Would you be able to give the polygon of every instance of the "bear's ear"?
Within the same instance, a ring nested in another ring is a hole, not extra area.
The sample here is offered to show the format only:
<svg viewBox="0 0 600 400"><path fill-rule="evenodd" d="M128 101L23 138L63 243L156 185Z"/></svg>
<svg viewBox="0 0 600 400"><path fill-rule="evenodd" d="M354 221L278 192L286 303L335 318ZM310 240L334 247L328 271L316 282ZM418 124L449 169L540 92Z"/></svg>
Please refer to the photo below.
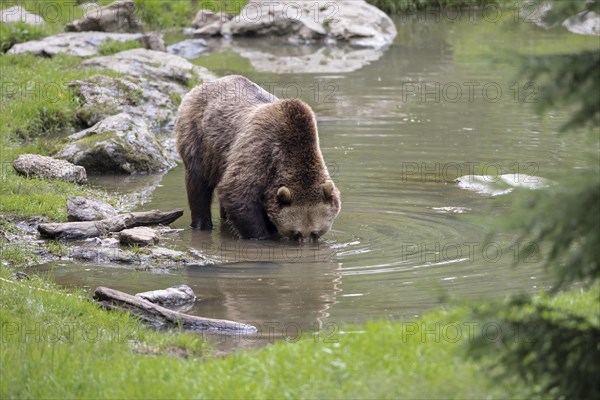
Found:
<svg viewBox="0 0 600 400"><path fill-rule="evenodd" d="M323 193L326 200L328 200L332 198L335 187L333 181L329 180L322 184Z"/></svg>
<svg viewBox="0 0 600 400"><path fill-rule="evenodd" d="M287 204L291 203L292 199L292 196L290 191L287 187L283 186L278 189L277 194L277 198L282 202Z"/></svg>

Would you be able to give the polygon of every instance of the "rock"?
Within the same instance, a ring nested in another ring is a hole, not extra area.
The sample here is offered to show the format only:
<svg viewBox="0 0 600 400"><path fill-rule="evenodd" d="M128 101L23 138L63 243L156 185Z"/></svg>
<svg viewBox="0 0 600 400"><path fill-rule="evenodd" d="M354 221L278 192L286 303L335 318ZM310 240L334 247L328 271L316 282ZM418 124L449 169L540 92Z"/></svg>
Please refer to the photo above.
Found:
<svg viewBox="0 0 600 400"><path fill-rule="evenodd" d="M44 24L44 19L39 15L30 12L20 6L16 5L6 9L0 10L0 22L9 24L12 23L24 22L24 23L33 25Z"/></svg>
<svg viewBox="0 0 600 400"><path fill-rule="evenodd" d="M151 173L168 169L174 166L174 163L168 161L164 155L161 147L151 133L143 120L135 119L127 113L122 113L108 117L89 128L70 136L71 143L66 145L56 156L69 161L75 164L85 166L90 172L99 173L122 173L126 174L145 173Z"/></svg>
<svg viewBox="0 0 600 400"><path fill-rule="evenodd" d="M83 17L66 24L65 30L72 32L92 31L111 32L125 32L130 33L142 31L142 25L136 15L136 7L133 0L122 0L110 4L104 7L99 7L87 6L84 10L85 12Z"/></svg>
<svg viewBox="0 0 600 400"><path fill-rule="evenodd" d="M146 227L134 227L136 228L126 229L120 232L119 236L119 240L121 244L128 245L134 245L147 246L151 245L158 244L159 240L157 234L153 229Z"/></svg>
<svg viewBox="0 0 600 400"><path fill-rule="evenodd" d="M69 256L72 259L82 261L92 262L98 264L112 263L129 264L140 263L140 258L130 251L126 251L116 247L99 247L95 244L92 244L93 247L89 246L74 247L70 249Z"/></svg>
<svg viewBox="0 0 600 400"><path fill-rule="evenodd" d="M13 164L14 169L19 173L23 175L44 179L58 179L81 184L87 181L86 169L82 166L75 165L69 162L50 157L32 154L24 154L17 157Z"/></svg>
<svg viewBox="0 0 600 400"><path fill-rule="evenodd" d="M394 23L384 12L362 0L337 0L320 3L308 2L297 2L293 0L284 0L277 2L266 0L253 0L246 5L238 16L220 25L220 34L224 36L279 36L293 42L301 42L319 40L331 38L358 46L373 47L381 47L392 42L397 33ZM320 7L316 9L315 5L319 3Z"/></svg>
<svg viewBox="0 0 600 400"><path fill-rule="evenodd" d="M600 15L592 11L584 11L573 16L564 21L562 25L571 32L584 35L600 35Z"/></svg>
<svg viewBox="0 0 600 400"><path fill-rule="evenodd" d="M80 105L77 111L77 116L79 120L88 126L92 126L106 117L120 113L126 113L134 117L141 118L149 124L150 129L164 128L170 131L174 123L178 104L172 102L184 90L177 85L163 84L159 81L150 82L141 78L114 78L103 75L95 75L88 78L71 82L69 86L75 89L75 94L79 100Z"/></svg>
<svg viewBox="0 0 600 400"><path fill-rule="evenodd" d="M194 59L199 57L200 55L208 50L208 47L205 40L201 39L187 39L167 47L166 52L177 55L187 59Z"/></svg>
<svg viewBox="0 0 600 400"><path fill-rule="evenodd" d="M83 61L82 65L88 67L109 69L125 75L129 78L142 78L150 81L155 80L165 82L174 83L178 85L172 85L172 89L180 93L184 93L188 90L186 85L192 80L198 79L207 80L214 80L216 76L212 75L206 68L196 66L183 58L172 54L144 49L132 49L109 56L97 57Z"/></svg>
<svg viewBox="0 0 600 400"><path fill-rule="evenodd" d="M235 15L231 14L216 12L207 9L203 9L198 11L191 25L196 29L211 25L217 22L222 23L229 21L235 17Z"/></svg>
<svg viewBox="0 0 600 400"><path fill-rule="evenodd" d="M94 32L68 32L50 36L38 40L34 40L16 44L6 53L9 54L19 54L30 53L39 56L49 57L59 54L66 54L81 57L85 57L94 56L98 54L100 46L108 40L123 42L133 40L138 41L144 37L144 34L138 33L116 33Z"/></svg>
<svg viewBox="0 0 600 400"><path fill-rule="evenodd" d="M166 51L166 47L164 39L162 33L154 32L153 33L149 33L142 36L139 40L143 48L156 51L162 51L162 52Z"/></svg>
<svg viewBox="0 0 600 400"><path fill-rule="evenodd" d="M201 36L206 35L219 35L223 24L231 20L235 17L233 14L217 13L210 10L203 9L198 12L192 22L192 26L196 28L193 34Z"/></svg>
<svg viewBox="0 0 600 400"><path fill-rule="evenodd" d="M107 203L100 200L92 200L81 197L72 196L67 198L67 207L68 221L94 221L114 217L118 214L114 207Z"/></svg>
<svg viewBox="0 0 600 400"><path fill-rule="evenodd" d="M175 268L183 266L189 266L193 265L202 266L215 263L202 254L197 254L191 255L180 251L158 246L153 246L144 248L139 255L141 262L148 264L150 263L158 267L167 268ZM157 227L158 230L161 227Z"/></svg>
<svg viewBox="0 0 600 400"><path fill-rule="evenodd" d="M196 297L192 289L186 285L177 285L166 289L150 291L138 293L134 296L140 297L153 303L168 306L173 306L194 303L196 299Z"/></svg>

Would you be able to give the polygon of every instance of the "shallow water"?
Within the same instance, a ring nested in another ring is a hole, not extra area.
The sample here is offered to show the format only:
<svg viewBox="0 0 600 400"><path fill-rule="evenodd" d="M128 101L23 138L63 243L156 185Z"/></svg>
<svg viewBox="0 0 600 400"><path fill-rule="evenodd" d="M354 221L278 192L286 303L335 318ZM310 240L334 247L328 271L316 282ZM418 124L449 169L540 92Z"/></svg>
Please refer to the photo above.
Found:
<svg viewBox="0 0 600 400"><path fill-rule="evenodd" d="M79 266L68 263L54 264L53 275L60 284L93 287L103 285L133 293L184 283L192 287L199 298L191 313L207 317L236 320L257 325L266 336L259 344L277 337L320 329L323 337L339 334L338 325L382 318L398 319L417 315L451 299L491 298L522 291L533 292L548 285L538 253L529 255L525 265L513 269L512 262L524 244L512 244L509 237L483 247L487 223L483 217L502 217L510 201L510 195L490 196L460 188L453 179L468 174L495 176L518 173L550 180L587 166L584 155L587 145L578 136L561 136L556 131L567 115L558 111L538 118L530 104L515 97L517 89L535 103L537 86L514 80L516 69L504 58L489 60L510 50L538 53L576 47L589 47L595 38L585 38L559 31L548 32L526 23L508 26L483 20L455 23L431 20L411 21L398 19L399 38L385 51L365 53L363 63L350 72L281 73L279 64L252 63L235 53L235 48L195 60L221 74L242 73L280 97L301 97L311 105L318 116L321 147L331 173L342 194L342 211L330 233L316 246L300 246L284 242L238 241L221 232L220 222L216 218L214 232L191 232L181 166L169 171L142 209L186 207L186 215L171 226L184 229L180 240L165 243L181 249L195 248L218 262L215 266L187 268L158 273L128 270L123 268ZM315 48L291 49L271 46L264 41L246 41L235 46L277 58L294 56L291 52L311 53ZM131 188L130 183L115 178L96 181L125 192ZM349 51L349 58L362 56ZM220 215L215 203L213 215ZM250 339L241 345L255 345Z"/></svg>

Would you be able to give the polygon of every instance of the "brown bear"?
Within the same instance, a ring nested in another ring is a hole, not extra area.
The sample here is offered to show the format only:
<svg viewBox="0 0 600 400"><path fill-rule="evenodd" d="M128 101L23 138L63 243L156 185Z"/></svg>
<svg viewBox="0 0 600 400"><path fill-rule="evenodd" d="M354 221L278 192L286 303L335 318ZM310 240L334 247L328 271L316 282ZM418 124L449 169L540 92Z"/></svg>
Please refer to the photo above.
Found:
<svg viewBox="0 0 600 400"><path fill-rule="evenodd" d="M196 87L184 97L179 108L175 129L178 149L185 165L185 178L193 229L212 230L211 204L214 188L218 191L221 217L239 237L250 239L269 239L276 233L293 240L315 240L330 230L331 226L341 207L340 194L330 177L320 150L315 116L310 107L299 99L280 100L243 76L231 75Z"/></svg>

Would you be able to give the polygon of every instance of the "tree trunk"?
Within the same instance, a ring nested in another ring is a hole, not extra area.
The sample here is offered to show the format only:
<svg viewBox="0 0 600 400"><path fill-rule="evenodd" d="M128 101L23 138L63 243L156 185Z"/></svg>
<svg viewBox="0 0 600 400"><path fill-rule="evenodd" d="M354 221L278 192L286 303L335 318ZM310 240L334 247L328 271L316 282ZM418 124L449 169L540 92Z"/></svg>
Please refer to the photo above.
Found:
<svg viewBox="0 0 600 400"><path fill-rule="evenodd" d="M106 307L112 309L116 307L130 311L135 315L139 316L148 321L157 321L189 329L205 331L212 333L227 333L231 334L240 333L255 333L257 329L253 326L233 321L206 318L180 313L152 303L140 297L130 295L123 292L105 287L96 287L94 298Z"/></svg>
<svg viewBox="0 0 600 400"><path fill-rule="evenodd" d="M54 239L76 240L81 239L104 236L111 232L118 232L127 229L139 226L160 225L158 224L168 225L183 215L183 209L176 209L169 212L163 212L156 210L144 212L133 212L102 220L60 223L43 223L38 226L38 230L42 236Z"/></svg>

